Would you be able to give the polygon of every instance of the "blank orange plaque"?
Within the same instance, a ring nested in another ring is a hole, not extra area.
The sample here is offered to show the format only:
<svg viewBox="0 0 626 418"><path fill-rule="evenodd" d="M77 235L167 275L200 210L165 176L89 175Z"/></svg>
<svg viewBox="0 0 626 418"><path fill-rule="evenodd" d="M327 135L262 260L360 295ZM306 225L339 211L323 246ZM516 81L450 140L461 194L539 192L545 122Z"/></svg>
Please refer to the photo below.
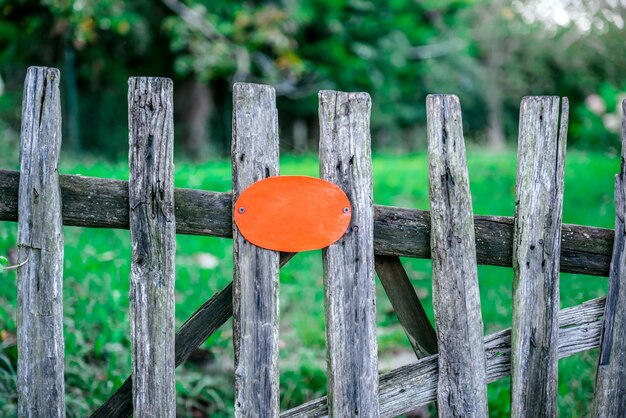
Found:
<svg viewBox="0 0 626 418"><path fill-rule="evenodd" d="M302 176L275 176L256 182L242 192L234 205L234 220L240 232L249 242L260 247L277 251L298 252L317 249L326 247L341 238L350 224L352 209L346 194L337 186L331 183L317 178Z"/></svg>

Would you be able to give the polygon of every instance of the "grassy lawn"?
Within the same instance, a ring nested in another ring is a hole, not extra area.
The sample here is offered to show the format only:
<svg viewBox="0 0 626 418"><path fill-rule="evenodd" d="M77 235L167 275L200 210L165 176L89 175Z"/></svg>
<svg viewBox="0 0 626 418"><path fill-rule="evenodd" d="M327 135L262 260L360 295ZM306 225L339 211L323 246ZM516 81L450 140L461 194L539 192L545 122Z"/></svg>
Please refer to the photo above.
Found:
<svg viewBox="0 0 626 418"><path fill-rule="evenodd" d="M85 416L96 408L119 386L130 372L128 305L130 244L128 231L65 227L64 317L66 348L66 387L68 416ZM325 393L325 351L321 257L319 252L298 254L281 272L281 363L282 408L288 408ZM210 416L232 416L233 376L231 323L216 332L194 357L176 372L180 416L205 416L196 412L208 409ZM230 240L178 235L177 240L176 314L178 326L207 299L232 279L232 253ZM613 228L613 178L619 167L619 156L572 152L567 156L563 222ZM516 157L514 152L493 154L470 148L468 158L475 214L512 216L514 208ZM374 156L374 201L379 204L428 209L427 156L420 152L409 156ZM0 416L15 416L15 333L16 275L6 272L0 279ZM559 409L561 417L587 415L593 391L597 353L597 349L559 362ZM479 274L485 332L490 333L511 325L512 269L480 265ZM381 371L412 360L410 346L380 285L377 286L378 337ZM221 191L230 190L230 161L216 161L198 165L181 162L176 165L176 186ZM561 307L571 306L606 293L606 279L579 275L563 274L561 282ZM125 163L112 164L94 161L62 162L61 172L127 180L128 170ZM403 259L404 265L432 320L430 260ZM505 380L489 385L489 408L492 416L505 416L509 409L509 381ZM284 157L281 163L281 174L318 175L318 163L315 157ZM9 255L16 243L17 223L0 222L0 255Z"/></svg>

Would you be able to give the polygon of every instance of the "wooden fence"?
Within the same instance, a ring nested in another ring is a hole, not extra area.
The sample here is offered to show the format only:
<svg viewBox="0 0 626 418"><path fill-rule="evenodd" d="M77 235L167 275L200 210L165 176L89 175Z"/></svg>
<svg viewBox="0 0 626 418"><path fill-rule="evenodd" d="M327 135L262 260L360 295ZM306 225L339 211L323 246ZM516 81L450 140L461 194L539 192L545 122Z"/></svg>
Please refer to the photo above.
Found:
<svg viewBox="0 0 626 418"><path fill-rule="evenodd" d="M323 251L328 359L328 396L280 413L278 374L278 270L296 254L264 250L246 241L232 222L232 200L255 181L278 174L278 118L273 87L238 82L233 88L233 194L173 188L173 86L171 80L159 78L130 78L128 91L130 180L125 181L57 174L61 134L59 70L31 66L26 76L22 118L20 172L0 170L0 220L17 221L20 267L18 271L18 410L20 416L64 416L64 345L62 327L63 225L130 229L132 246L130 305L132 375L92 417L175 416L175 369L215 331L234 315L235 379L235 415L240 416L394 416L435 401L442 416L487 416L486 384L511 374L511 416L556 416L557 359L601 346L593 410L595 416L626 416L626 377L621 366L626 360L626 290L624 286L626 186L624 180L626 126L622 136L622 170L616 178L616 240L611 229L561 224L563 173L568 117L568 100L557 97L526 97L521 104L515 217L473 216L459 101L454 95L434 95L426 98L431 212L373 205L369 123L370 97L365 93L320 92L320 176L342 187L351 201L354 216L346 235ZM175 333L174 326L174 258L176 233L233 237L234 282L203 304ZM378 375L375 321L374 270L379 277L417 356L415 363ZM484 337L477 274L477 263L514 267L513 327ZM559 271L610 277L608 296L559 311ZM398 256L433 259L433 295L437 332L429 321Z"/></svg>

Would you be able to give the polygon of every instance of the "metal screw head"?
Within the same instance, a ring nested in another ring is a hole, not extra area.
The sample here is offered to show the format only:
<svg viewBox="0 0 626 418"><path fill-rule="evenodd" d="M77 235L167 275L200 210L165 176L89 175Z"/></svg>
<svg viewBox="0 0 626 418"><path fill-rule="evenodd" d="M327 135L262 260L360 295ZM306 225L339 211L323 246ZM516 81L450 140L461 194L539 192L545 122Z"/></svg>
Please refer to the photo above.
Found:
<svg viewBox="0 0 626 418"><path fill-rule="evenodd" d="M239 210L239 213L243 214L245 212L245 208L243 207L239 207L238 212Z"/></svg>
<svg viewBox="0 0 626 418"><path fill-rule="evenodd" d="M344 207L343 209L343 213L346 214L350 213L350 209L348 207Z"/></svg>

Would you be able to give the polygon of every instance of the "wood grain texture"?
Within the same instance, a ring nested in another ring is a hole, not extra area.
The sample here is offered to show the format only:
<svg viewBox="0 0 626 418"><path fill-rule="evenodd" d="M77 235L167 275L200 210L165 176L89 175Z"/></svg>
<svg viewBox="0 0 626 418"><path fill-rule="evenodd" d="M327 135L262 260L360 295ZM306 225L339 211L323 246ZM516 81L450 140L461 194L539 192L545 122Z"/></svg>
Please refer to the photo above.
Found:
<svg viewBox="0 0 626 418"><path fill-rule="evenodd" d="M513 246L513 267L514 271L513 292L511 406L511 417L555 417L557 413L557 352L559 296L559 260L561 237L561 221L563 194L563 182L568 116L568 102L564 97L559 130L559 97L526 97L521 102L516 193L515 227Z"/></svg>
<svg viewBox="0 0 626 418"><path fill-rule="evenodd" d="M233 222L233 257L234 269L233 292L235 367L235 417L278 417L279 409L278 332L279 311L278 290L279 253L258 247L246 241ZM279 174L279 153L278 118L275 100L275 89L269 86L244 83L235 83L233 90L233 139L232 144L233 202L249 186L262 179Z"/></svg>
<svg viewBox="0 0 626 418"><path fill-rule="evenodd" d="M416 362L380 375L380 415L384 418L398 416L435 401L437 397L438 367L438 355L432 355ZM604 310L604 297L562 310L559 315L560 324L558 358L564 358L599 346L602 317ZM488 384L510 375L510 354L511 328L486 336L484 340ZM281 413L281 418L294 417L322 417L328 415L327 398L323 397Z"/></svg>
<svg viewBox="0 0 626 418"><path fill-rule="evenodd" d="M429 189L431 212L431 249L433 284L433 305L435 313L439 358L438 402L439 417L484 417L488 416L485 356L483 341L483 325L480 302L471 196L465 151L460 103L455 95L429 95L426 100L429 173Z"/></svg>
<svg viewBox="0 0 626 418"><path fill-rule="evenodd" d="M173 128L173 84L170 79L162 78L134 77L128 80L129 148L129 217L132 252L130 278L130 314L133 397L135 415L139 417L170 417L176 415L175 365L174 357L175 301L174 297L176 240L175 236L173 150L174 135Z"/></svg>
<svg viewBox="0 0 626 418"><path fill-rule="evenodd" d="M399 258L387 256L375 256L375 268L378 276L389 299L418 359L437 353L437 336L431 323Z"/></svg>
<svg viewBox="0 0 626 418"><path fill-rule="evenodd" d="M61 197L58 174L58 163L61 144L61 109L59 88L60 74L57 69L41 67L30 67L27 72L23 96L20 153L20 162L18 244L18 258L24 265L17 269L18 286L17 305L17 336L18 358L17 380L18 400L18 417L65 417L64 378L63 295L63 268L64 242L61 211Z"/></svg>
<svg viewBox="0 0 626 418"><path fill-rule="evenodd" d="M328 391L330 396L330 415L336 417L364 416L369 417L378 417L378 375L374 267L372 180L370 121L371 101L367 93L347 93L331 91L320 91L319 97L320 139L320 177L337 185L345 192L352 205L352 218L346 234L338 241L323 250L323 263L324 269Z"/></svg>
<svg viewBox="0 0 626 418"><path fill-rule="evenodd" d="M177 367L181 364L197 349L218 329L232 317L232 282L221 291L214 295L192 314L178 330L175 337L175 363ZM113 417L121 417L125 418L131 416L133 411L132 396L132 380L130 375L110 398L91 415L92 418ZM280 267L282 268L296 253L280 253Z"/></svg>
<svg viewBox="0 0 626 418"><path fill-rule="evenodd" d="M622 160L620 173L615 177L615 208L616 214L615 225L616 237L614 243L604 320L602 331L599 362L596 377L596 384L593 403L593 417L621 417L626 416L626 354L626 232L625 224L626 206L626 99L622 103L623 116L621 137L622 145Z"/></svg>
<svg viewBox="0 0 626 418"><path fill-rule="evenodd" d="M64 224L70 226L128 229L128 185L125 181L70 175L60 175ZM374 205L374 246L376 255L424 258L430 258L430 212L411 209ZM231 194L179 188L175 192L175 212L177 233L181 234L232 237L232 209ZM612 229L565 224L562 228L562 237L560 269L564 272L608 277L614 236ZM474 223L478 264L512 267L513 218L500 216L474 216ZM18 171L0 170L0 220L17 221L17 202L19 175Z"/></svg>

